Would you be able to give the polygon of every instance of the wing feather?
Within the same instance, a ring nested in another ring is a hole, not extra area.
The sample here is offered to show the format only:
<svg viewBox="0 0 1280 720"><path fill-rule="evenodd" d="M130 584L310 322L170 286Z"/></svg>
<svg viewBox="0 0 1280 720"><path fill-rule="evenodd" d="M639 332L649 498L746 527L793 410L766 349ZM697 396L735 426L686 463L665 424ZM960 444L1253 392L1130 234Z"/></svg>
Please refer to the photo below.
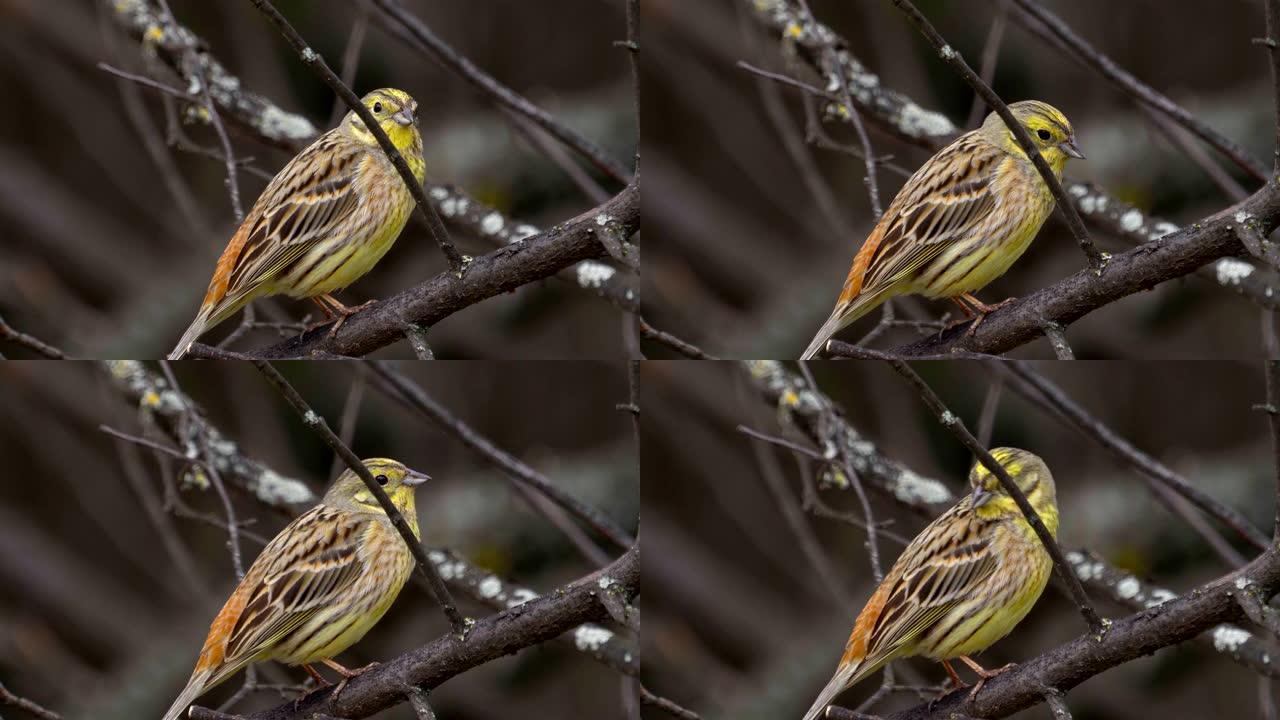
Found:
<svg viewBox="0 0 1280 720"><path fill-rule="evenodd" d="M227 665L243 658L252 658L310 619L318 610L333 603L362 575L363 567L358 541L370 521L321 506L297 518L271 545L281 544L274 551L270 545L259 557L271 559L268 565L256 573L252 569L245 578L256 578L243 611L229 634L226 647Z"/></svg>
<svg viewBox="0 0 1280 720"><path fill-rule="evenodd" d="M875 666L925 633L944 616L971 595L995 573L998 562L988 548L989 541L970 531L961 536L934 536L928 546L909 547L898 561L905 565L890 572L890 577L896 577L886 601L867 637L863 665ZM920 538L930 537L930 532L921 532ZM947 513L939 521L953 514Z"/></svg>

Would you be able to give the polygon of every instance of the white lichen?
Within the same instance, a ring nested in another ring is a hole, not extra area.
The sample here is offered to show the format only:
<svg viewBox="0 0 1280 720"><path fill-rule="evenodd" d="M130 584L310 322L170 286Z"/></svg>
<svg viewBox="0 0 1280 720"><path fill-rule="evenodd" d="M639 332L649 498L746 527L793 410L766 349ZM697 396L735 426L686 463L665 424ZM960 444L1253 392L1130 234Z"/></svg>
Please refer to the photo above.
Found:
<svg viewBox="0 0 1280 720"><path fill-rule="evenodd" d="M612 267L599 262L583 261L576 266L577 280L580 286L586 288L600 288L616 274L616 270Z"/></svg>
<svg viewBox="0 0 1280 720"><path fill-rule="evenodd" d="M264 469L250 488L255 495L265 502L272 505L285 505L305 504L315 501L317 495L305 484L292 478L286 477L272 470Z"/></svg>
<svg viewBox="0 0 1280 720"><path fill-rule="evenodd" d="M480 229L483 235L496 235L501 231L505 223L501 214L495 211L488 214L481 220Z"/></svg>
<svg viewBox="0 0 1280 720"><path fill-rule="evenodd" d="M601 213L595 217L595 223L597 226L604 227L615 222L615 218L606 213Z"/></svg>
<svg viewBox="0 0 1280 720"><path fill-rule="evenodd" d="M613 638L613 632L598 626L588 624L578 627L574 632L574 643L578 650L590 652L598 651L601 647Z"/></svg>
<svg viewBox="0 0 1280 720"><path fill-rule="evenodd" d="M902 501L913 505L928 504L934 505L946 503L952 501L952 495L946 486L935 480L921 476L909 470L903 470L892 487L892 491L895 497Z"/></svg>
<svg viewBox="0 0 1280 720"><path fill-rule="evenodd" d="M1116 586L1116 592L1119 597L1126 600L1131 599L1137 596L1141 589L1139 581L1132 577L1124 577Z"/></svg>
<svg viewBox="0 0 1280 720"><path fill-rule="evenodd" d="M1219 626L1212 631L1212 638L1215 649L1221 652L1236 653L1239 647L1252 638L1251 633L1237 626L1224 624Z"/></svg>
<svg viewBox="0 0 1280 720"><path fill-rule="evenodd" d="M956 127L946 116L935 112L925 110L913 102L906 102L898 114L898 128L910 137L933 137L948 136L956 132Z"/></svg>
<svg viewBox="0 0 1280 720"><path fill-rule="evenodd" d="M1246 576L1241 576L1234 581L1234 584L1237 589L1242 590L1246 589L1251 584L1251 580Z"/></svg>
<svg viewBox="0 0 1280 720"><path fill-rule="evenodd" d="M940 56L944 59L950 60L955 58L957 56L957 52L952 48L948 45L944 45L940 52Z"/></svg>
<svg viewBox="0 0 1280 720"><path fill-rule="evenodd" d="M502 582L493 576L488 576L479 584L477 590L480 597L487 599L492 599L498 597L502 591Z"/></svg>
<svg viewBox="0 0 1280 720"><path fill-rule="evenodd" d="M1146 603L1146 608L1152 608L1170 601L1177 597L1176 593L1164 588L1154 588L1149 594L1148 600Z"/></svg>
<svg viewBox="0 0 1280 720"><path fill-rule="evenodd" d="M1216 276L1219 283L1224 286L1237 285L1252 274L1255 269L1253 265L1247 262L1233 258L1222 258L1215 264Z"/></svg>
<svg viewBox="0 0 1280 720"><path fill-rule="evenodd" d="M515 607L526 603L539 597L539 594L527 588L516 588L510 595L510 599L507 603L508 607Z"/></svg>
<svg viewBox="0 0 1280 720"><path fill-rule="evenodd" d="M301 56L304 61L310 63L316 62L319 58L319 55L309 47L307 47L302 50Z"/></svg>
<svg viewBox="0 0 1280 720"><path fill-rule="evenodd" d="M1121 217L1120 222L1122 229L1128 232L1133 232L1139 229L1143 223L1143 217L1141 211L1132 208Z"/></svg>
<svg viewBox="0 0 1280 720"><path fill-rule="evenodd" d="M1160 221L1152 228L1151 235L1152 238L1160 238L1179 230L1179 226L1173 223L1166 221Z"/></svg>

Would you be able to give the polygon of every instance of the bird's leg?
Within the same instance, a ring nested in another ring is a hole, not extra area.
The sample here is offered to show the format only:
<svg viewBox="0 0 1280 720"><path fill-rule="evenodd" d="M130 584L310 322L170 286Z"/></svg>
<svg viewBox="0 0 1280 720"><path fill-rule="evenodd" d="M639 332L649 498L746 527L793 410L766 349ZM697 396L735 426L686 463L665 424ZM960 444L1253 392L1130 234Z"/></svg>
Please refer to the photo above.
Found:
<svg viewBox="0 0 1280 720"><path fill-rule="evenodd" d="M308 330L333 320L337 320L327 334L326 339L333 337L342 325L347 317L377 303L377 299L373 299L354 307L347 307L332 295L327 293L310 298L324 311L327 319L323 322L319 323Z"/></svg>
<svg viewBox="0 0 1280 720"><path fill-rule="evenodd" d="M312 678L316 681L319 687L326 687L333 684L321 675L309 664L303 663L302 667L308 674Z"/></svg>
<svg viewBox="0 0 1280 720"><path fill-rule="evenodd" d="M339 696L350 680L379 665L379 663L375 661L354 670L349 669L330 658L320 660L322 663L339 673L343 678L338 684L331 697L335 699Z"/></svg>
<svg viewBox="0 0 1280 720"><path fill-rule="evenodd" d="M979 679L969 694L969 699L972 700L984 685L987 680L1000 674L1016 666L1016 663L1010 663L998 668L994 670L987 670L975 661L967 656L962 655L958 658L963 662L979 676Z"/></svg>
<svg viewBox="0 0 1280 720"><path fill-rule="evenodd" d="M951 298L966 313L966 317L974 320L963 336L971 337L987 315L1016 300L1011 297L993 305L984 303L971 293L964 293L959 296Z"/></svg>
<svg viewBox="0 0 1280 720"><path fill-rule="evenodd" d="M969 686L958 675L948 660L942 660L941 662L949 676L950 681L953 683L953 688L946 689L943 694L949 693L954 689L959 689Z"/></svg>

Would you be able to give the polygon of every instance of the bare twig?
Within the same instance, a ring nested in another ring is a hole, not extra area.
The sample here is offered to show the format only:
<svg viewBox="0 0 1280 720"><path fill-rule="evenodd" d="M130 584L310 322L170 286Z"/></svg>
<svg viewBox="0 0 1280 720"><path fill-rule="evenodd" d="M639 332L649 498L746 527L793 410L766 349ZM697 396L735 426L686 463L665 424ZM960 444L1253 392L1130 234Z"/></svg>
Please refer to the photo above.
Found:
<svg viewBox="0 0 1280 720"><path fill-rule="evenodd" d="M697 713L687 709L668 699L657 695L641 685L640 690L642 703L659 709L668 714L681 720L701 720L701 716Z"/></svg>
<svg viewBox="0 0 1280 720"><path fill-rule="evenodd" d="M1088 258L1090 266L1095 273L1101 274L1107 259L1094 246L1080 216L1060 182L1039 152L1026 130L1017 120L1007 106L995 93L969 66L955 49L951 47L910 0L893 0L894 4L905 13L908 19L934 47L945 62L951 66L1000 116L1021 147L1034 164L1053 195L1074 237Z"/></svg>
<svg viewBox="0 0 1280 720"><path fill-rule="evenodd" d="M696 346L681 339L667 332L659 330L651 326L641 317L636 316L641 335L646 338L658 342L669 347L684 356L695 359L710 360L719 359L702 350Z"/></svg>
<svg viewBox="0 0 1280 720"><path fill-rule="evenodd" d="M351 90L329 67L319 53L312 49L269 0L250 0L272 23L286 39L306 65L339 96L350 109L357 114L374 137L401 176L414 199L433 237L448 261L452 272L462 273L465 264L462 257L452 243L440 217L428 200L421 185L398 150L388 137L370 111Z"/></svg>
<svg viewBox="0 0 1280 720"><path fill-rule="evenodd" d="M9 325L0 316L0 340L11 342L27 348L47 358L54 359L68 359L63 351L31 335L17 331Z"/></svg>
<svg viewBox="0 0 1280 720"><path fill-rule="evenodd" d="M980 77L989 86L993 85L994 75L1005 28L1007 24L1009 5L1009 0L998 0L996 10L983 47L980 63ZM971 108L966 124L967 128L975 128L979 126L984 115L983 111L986 106L981 95L975 93Z"/></svg>
<svg viewBox="0 0 1280 720"><path fill-rule="evenodd" d="M348 468L358 475L386 513L412 552L420 570L428 581L432 595L447 617L454 633L460 639L465 639L470 624L457 609L448 590L435 566L427 557L419 540L394 504L363 463L341 440L329 427L324 418L315 412L279 372L266 361L255 360L254 365L279 392L304 421L346 464Z"/></svg>
<svg viewBox="0 0 1280 720"><path fill-rule="evenodd" d="M1108 629L1107 622L1102 619L1093 608L1078 578L1071 568L1052 535L1045 526L1037 513L1006 471L975 438L960 419L945 406L933 390L902 360L893 360L891 365L918 393L943 426L956 436L1000 482L1006 491L1014 500L1052 558L1060 577L1067 585L1077 608L1088 624L1092 633L1099 637L1104 636Z"/></svg>
<svg viewBox="0 0 1280 720"><path fill-rule="evenodd" d="M0 705L10 706L26 712L42 720L63 720L61 715L45 708L30 700L14 695L0 682Z"/></svg>
<svg viewBox="0 0 1280 720"><path fill-rule="evenodd" d="M558 487L545 476L496 446L429 396L424 390L386 363L375 362L368 365L380 382L390 389L389 396L437 425L502 470L504 474L514 482L532 489L550 500L619 548L629 547L635 540L609 517Z"/></svg>
<svg viewBox="0 0 1280 720"><path fill-rule="evenodd" d="M1165 114L1192 132L1259 181L1266 181L1268 177L1265 168L1242 147L1217 133L1169 98L1143 83L1091 46L1058 17L1033 0L1013 0L1022 11L1037 21L1068 48L1076 57L1086 63L1127 94L1139 101ZM1036 30L1035 25L1028 25L1029 29Z"/></svg>
<svg viewBox="0 0 1280 720"><path fill-rule="evenodd" d="M1025 363L1015 362L1004 367L1035 390L1079 431L1095 440L1122 460L1136 469L1144 476L1169 488L1207 514L1230 528L1256 548L1265 549L1271 545L1268 539L1241 513L1217 500L1168 467L1135 447L1091 415L1057 386Z"/></svg>
<svg viewBox="0 0 1280 720"><path fill-rule="evenodd" d="M1276 118L1275 143L1273 150L1274 161L1273 168L1276 173L1280 173L1280 0L1265 0L1265 21L1266 37L1263 44L1267 47L1270 59L1270 68L1273 86L1273 100Z"/></svg>
<svg viewBox="0 0 1280 720"><path fill-rule="evenodd" d="M501 106L528 118L591 162L595 167L619 183L632 183L632 175L597 146L575 131L563 125L544 110L500 83L442 41L422 20L409 12L395 0L372 0L382 16L387 30L453 71Z"/></svg>

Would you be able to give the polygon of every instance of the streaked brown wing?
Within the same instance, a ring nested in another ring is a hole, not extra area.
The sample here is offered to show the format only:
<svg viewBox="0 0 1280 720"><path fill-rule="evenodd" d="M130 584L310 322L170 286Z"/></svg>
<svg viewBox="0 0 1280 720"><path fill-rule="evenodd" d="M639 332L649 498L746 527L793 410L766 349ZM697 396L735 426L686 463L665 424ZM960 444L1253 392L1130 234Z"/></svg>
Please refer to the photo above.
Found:
<svg viewBox="0 0 1280 720"><path fill-rule="evenodd" d="M298 518L265 549L257 562L266 562L257 585L251 590L243 611L229 634L226 649L227 664L242 658L251 658L309 619L316 611L336 601L365 571L358 550L358 543L370 520L354 514L318 506ZM251 570L247 577L256 574Z"/></svg>
<svg viewBox="0 0 1280 720"><path fill-rule="evenodd" d="M246 221L245 237L230 268L225 295L228 303L248 294L262 283L274 279L281 269L300 257L317 241L328 237L358 208L359 198L354 188L355 176L364 153L360 147L331 131L292 160L273 180L260 197Z"/></svg>
<svg viewBox="0 0 1280 720"><path fill-rule="evenodd" d="M909 563L903 571L871 630L867 643L866 662L872 664L890 655L899 648L917 638L951 609L968 597L996 571L997 561L993 553L988 552L988 539L971 537L962 544L949 548L923 547L904 551L903 560Z"/></svg>
<svg viewBox="0 0 1280 720"><path fill-rule="evenodd" d="M886 214L883 238L874 250L861 284L861 294L873 295L894 285L940 254L953 242L969 237L995 211L995 200L991 187L1001 156L999 150L968 134L938 153L910 178Z"/></svg>

